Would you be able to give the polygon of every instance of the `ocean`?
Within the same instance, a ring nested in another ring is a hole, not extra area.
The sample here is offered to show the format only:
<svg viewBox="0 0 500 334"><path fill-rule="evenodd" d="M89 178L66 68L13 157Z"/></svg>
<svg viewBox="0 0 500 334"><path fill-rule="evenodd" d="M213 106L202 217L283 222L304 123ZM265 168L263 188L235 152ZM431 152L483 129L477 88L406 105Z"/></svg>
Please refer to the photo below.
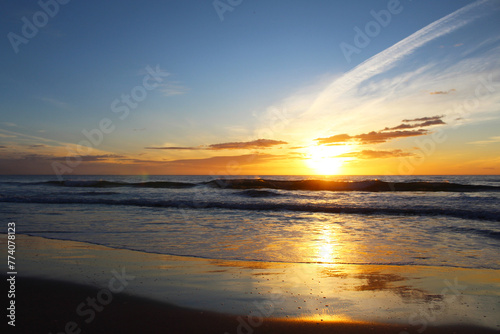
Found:
<svg viewBox="0 0 500 334"><path fill-rule="evenodd" d="M16 222L16 233L55 239L77 241L142 252L214 259L296 263L309 263L406 266L410 265L500 270L500 176L336 176L332 177L300 176L74 176L62 181L53 176L0 176L0 214L7 230L7 222Z"/></svg>

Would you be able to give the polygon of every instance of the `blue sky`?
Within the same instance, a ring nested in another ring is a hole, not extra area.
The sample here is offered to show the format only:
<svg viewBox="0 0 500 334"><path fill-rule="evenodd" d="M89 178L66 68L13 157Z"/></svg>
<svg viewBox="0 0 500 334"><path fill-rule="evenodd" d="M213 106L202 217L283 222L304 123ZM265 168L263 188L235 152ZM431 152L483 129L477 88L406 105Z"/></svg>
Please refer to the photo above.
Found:
<svg viewBox="0 0 500 334"><path fill-rule="evenodd" d="M354 136L396 126L404 120L443 116L418 136L424 138L435 132L437 127L448 129L447 137L423 163L413 163L413 173L499 173L499 160L491 152L498 149L499 107L500 5L498 1L269 1L106 1L43 1L53 10L56 2L58 11L50 18L37 1L7 1L1 13L0 27L2 32L0 72L0 157L4 165L0 172L54 173L53 161L65 164L67 173L180 173L203 173L203 165L225 171L228 157L234 157L243 172L260 174L313 173L368 173L363 159L377 159L373 173L398 173L402 158L416 156L414 133L400 134L383 142L364 142ZM120 119L110 105L142 84L149 68L162 70L162 81L143 98L125 119ZM395 9L385 27L380 24L368 42L346 58L341 43L356 47L356 26L363 31L374 21L373 12L387 11L388 7ZM465 117L453 116L453 105L463 103L489 73L492 88ZM102 119L110 119L113 129L81 155L76 146L86 139L82 131L96 129ZM24 17L31 23L45 16L37 34L29 39L23 35ZM317 138L326 138L345 133L352 137L348 142L318 145ZM249 143L221 150L209 146L224 143ZM68 167L66 157L80 157L80 164ZM219 14L215 6L228 6L229 10ZM458 117L463 119L459 127L453 123ZM257 157L246 162L250 153ZM267 142L253 142L259 139L272 140ZM446 162L450 170L440 168ZM26 42L15 44L19 37Z"/></svg>

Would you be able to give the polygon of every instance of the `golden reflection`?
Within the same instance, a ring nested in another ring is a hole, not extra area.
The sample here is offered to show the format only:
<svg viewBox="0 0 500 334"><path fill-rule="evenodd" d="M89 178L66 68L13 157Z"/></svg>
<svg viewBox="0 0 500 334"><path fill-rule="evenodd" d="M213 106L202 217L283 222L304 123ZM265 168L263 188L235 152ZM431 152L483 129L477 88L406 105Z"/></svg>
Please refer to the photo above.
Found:
<svg viewBox="0 0 500 334"><path fill-rule="evenodd" d="M295 321L293 320L304 322L331 322L352 323L365 323L361 321L356 321L346 315L342 314L331 314L321 313L319 314L306 314L296 317L290 319L288 320Z"/></svg>
<svg viewBox="0 0 500 334"><path fill-rule="evenodd" d="M316 252L317 262L322 263L327 263L332 264L337 262L342 256L345 257L343 247L339 242L342 237L341 232L339 227L331 224L327 225L325 224L318 238L315 246Z"/></svg>

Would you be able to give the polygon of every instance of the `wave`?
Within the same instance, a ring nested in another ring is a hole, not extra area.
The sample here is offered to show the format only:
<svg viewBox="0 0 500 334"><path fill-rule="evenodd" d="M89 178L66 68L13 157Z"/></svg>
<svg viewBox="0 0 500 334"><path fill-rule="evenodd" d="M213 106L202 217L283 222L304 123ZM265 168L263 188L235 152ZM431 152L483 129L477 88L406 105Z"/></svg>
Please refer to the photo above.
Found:
<svg viewBox="0 0 500 334"><path fill-rule="evenodd" d="M448 227L448 229L455 232L468 234L472 234L480 236L487 237L492 238L490 239L500 240L500 232L487 229L470 228L458 227Z"/></svg>
<svg viewBox="0 0 500 334"><path fill-rule="evenodd" d="M183 182L159 181L139 182L134 183L99 180L91 180L79 181L75 180L55 181L49 181L33 183L23 183L23 185L44 185L66 187L104 188L123 187L150 188L162 188L171 189L190 188L198 186L208 186L223 189L236 189L240 190L261 189L316 191L353 191L376 192L388 192L392 191L401 192L467 192L500 191L500 186L486 185L474 185L444 182L415 181L407 182L388 182L379 180L349 181L307 180L301 180L289 181L266 179L218 179L199 183Z"/></svg>
<svg viewBox="0 0 500 334"><path fill-rule="evenodd" d="M197 185L193 183L181 182L158 181L142 182L134 183L122 182L118 182L99 180L93 180L77 181L68 180L64 181L53 181L39 182L34 184L42 185L46 185L68 187L77 187L100 188L127 187L150 188L171 188L175 189L184 188L189 188Z"/></svg>
<svg viewBox="0 0 500 334"><path fill-rule="evenodd" d="M273 197L282 196L282 195L276 192L266 190L262 190L251 189L242 191L238 192L235 192L236 195L247 197L256 198L260 198Z"/></svg>
<svg viewBox="0 0 500 334"><path fill-rule="evenodd" d="M0 202L19 203L62 204L82 204L115 205L147 207L176 208L183 210L200 209L222 209L237 210L260 211L282 211L324 213L356 214L371 215L392 215L415 216L445 216L466 219L500 222L500 215L498 211L494 211L463 209L429 208L421 207L399 207L395 208L385 207L355 207L346 205L332 204L276 203L270 202L248 203L221 202L213 201L173 200L131 199L119 199L84 197L79 198L63 197L50 197L0 196Z"/></svg>
<svg viewBox="0 0 500 334"><path fill-rule="evenodd" d="M231 179L227 180L221 179L210 181L205 183L206 185L219 188L240 189L269 189L292 190L331 191L357 191L374 192L397 191L422 191L463 192L486 191L500 191L500 186L474 185L469 185L445 182L428 182L424 181L412 182L387 182L378 180L354 181L336 181L314 180L289 181L256 179Z"/></svg>

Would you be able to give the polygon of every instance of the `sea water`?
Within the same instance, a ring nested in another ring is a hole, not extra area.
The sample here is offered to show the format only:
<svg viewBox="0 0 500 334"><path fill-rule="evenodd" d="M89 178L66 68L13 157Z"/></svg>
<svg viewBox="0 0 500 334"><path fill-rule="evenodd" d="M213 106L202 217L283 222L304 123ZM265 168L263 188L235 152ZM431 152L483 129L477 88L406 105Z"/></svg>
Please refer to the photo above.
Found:
<svg viewBox="0 0 500 334"><path fill-rule="evenodd" d="M53 176L0 176L0 216L5 223L15 221L17 233L50 238L78 241L144 252L226 260L243 260L302 263L415 265L488 269L500 269L500 176L339 176L333 177L301 176L74 176L62 181Z"/></svg>

